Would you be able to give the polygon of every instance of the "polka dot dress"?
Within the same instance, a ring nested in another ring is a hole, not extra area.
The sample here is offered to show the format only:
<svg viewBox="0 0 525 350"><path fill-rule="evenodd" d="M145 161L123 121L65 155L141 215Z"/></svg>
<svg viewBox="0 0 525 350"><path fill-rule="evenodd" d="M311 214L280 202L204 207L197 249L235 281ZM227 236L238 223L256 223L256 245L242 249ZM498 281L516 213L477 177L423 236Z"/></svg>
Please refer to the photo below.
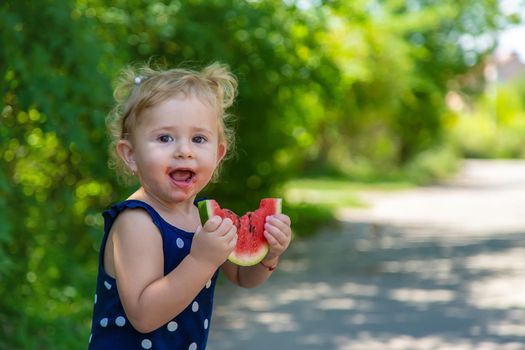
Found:
<svg viewBox="0 0 525 350"><path fill-rule="evenodd" d="M122 349L130 350L137 349L181 349L196 350L205 349L209 330L212 310L214 289L218 271L206 284L195 298L184 311L155 331L144 334L135 330L127 318L120 300L115 280L104 271L103 264L104 249L111 226L119 214L127 208L142 208L147 211L163 237L164 269L165 275L173 270L189 253L191 246L193 234L179 229L166 222L154 209L144 202L134 200L130 200L116 204L104 213L105 224L104 235L99 256L99 266L96 291L94 298L94 307L91 333L88 340L90 350L109 349L113 350Z"/></svg>

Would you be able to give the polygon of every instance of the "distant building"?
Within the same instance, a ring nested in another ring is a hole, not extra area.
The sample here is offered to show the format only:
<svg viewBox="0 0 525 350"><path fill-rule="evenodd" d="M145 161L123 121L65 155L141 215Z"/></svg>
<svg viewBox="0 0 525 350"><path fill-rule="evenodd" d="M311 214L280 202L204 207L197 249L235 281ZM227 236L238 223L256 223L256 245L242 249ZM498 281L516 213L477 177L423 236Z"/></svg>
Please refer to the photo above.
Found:
<svg viewBox="0 0 525 350"><path fill-rule="evenodd" d="M495 55L485 67L485 78L489 83L498 82L505 82L513 80L519 78L525 79L525 64L520 59L517 53L513 52L513 53L505 57L499 57Z"/></svg>
<svg viewBox="0 0 525 350"><path fill-rule="evenodd" d="M469 110L473 109L470 93L477 91L479 93L481 89L497 89L498 84L509 82L519 79L525 80L525 62L520 59L519 55L515 52L505 55L501 55L496 52L482 64L475 66L462 76L458 77L459 89L450 89L445 98L445 102L449 109L458 112Z"/></svg>

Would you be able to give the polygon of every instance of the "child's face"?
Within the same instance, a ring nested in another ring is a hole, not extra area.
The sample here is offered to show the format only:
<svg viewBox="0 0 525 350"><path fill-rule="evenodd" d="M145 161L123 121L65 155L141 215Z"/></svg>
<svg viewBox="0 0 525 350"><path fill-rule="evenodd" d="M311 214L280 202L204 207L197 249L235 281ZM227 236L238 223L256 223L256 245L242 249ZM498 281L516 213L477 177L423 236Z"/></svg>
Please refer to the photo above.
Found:
<svg viewBox="0 0 525 350"><path fill-rule="evenodd" d="M145 111L140 121L133 130L130 142L130 149L136 172L146 192L164 202L178 202L191 199L208 184L217 166L225 155L226 147L219 140L218 118L213 109L193 96L177 96Z"/></svg>

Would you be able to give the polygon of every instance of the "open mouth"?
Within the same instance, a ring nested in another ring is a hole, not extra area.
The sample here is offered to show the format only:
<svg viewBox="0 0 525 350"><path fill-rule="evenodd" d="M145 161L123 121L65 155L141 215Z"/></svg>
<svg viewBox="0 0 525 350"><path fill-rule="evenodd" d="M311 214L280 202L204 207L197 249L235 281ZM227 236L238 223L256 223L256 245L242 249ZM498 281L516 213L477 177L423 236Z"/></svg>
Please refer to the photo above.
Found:
<svg viewBox="0 0 525 350"><path fill-rule="evenodd" d="M170 172L169 175L171 179L180 184L188 184L192 182L195 176L195 172L189 169L177 169Z"/></svg>

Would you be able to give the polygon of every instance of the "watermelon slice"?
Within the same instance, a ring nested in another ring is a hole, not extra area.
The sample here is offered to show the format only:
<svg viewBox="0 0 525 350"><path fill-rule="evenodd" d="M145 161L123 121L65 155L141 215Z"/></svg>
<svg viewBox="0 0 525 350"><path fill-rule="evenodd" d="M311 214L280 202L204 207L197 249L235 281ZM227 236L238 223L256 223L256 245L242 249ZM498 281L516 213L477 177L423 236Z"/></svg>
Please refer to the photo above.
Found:
<svg viewBox="0 0 525 350"><path fill-rule="evenodd" d="M265 198L260 201L260 206L256 211L247 213L240 217L232 211L227 209L222 209L215 200L204 200L198 203L201 220L203 224L210 218L216 215L222 218L230 218L237 229L237 243L235 248L228 258L229 261L241 266L252 266L257 264L262 261L268 252L268 243L264 235L264 225L267 216L281 213L282 207L282 198Z"/></svg>

